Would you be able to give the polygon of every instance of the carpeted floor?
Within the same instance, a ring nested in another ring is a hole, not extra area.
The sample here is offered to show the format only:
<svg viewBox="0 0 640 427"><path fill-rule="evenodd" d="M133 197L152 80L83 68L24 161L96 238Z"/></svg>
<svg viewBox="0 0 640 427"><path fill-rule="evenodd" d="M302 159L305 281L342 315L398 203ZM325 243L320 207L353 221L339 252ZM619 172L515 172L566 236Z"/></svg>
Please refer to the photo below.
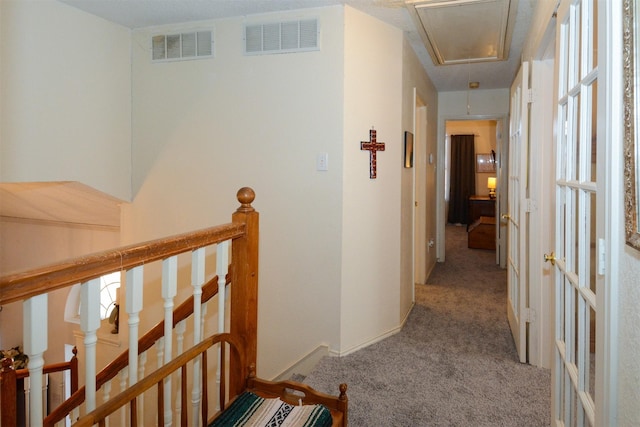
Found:
<svg viewBox="0 0 640 427"><path fill-rule="evenodd" d="M349 384L349 425L355 427L390 426L548 426L550 417L550 371L519 363L506 318L506 272L495 265L494 251L466 249L466 227L447 226L447 261L437 264L426 285L416 285L416 303L405 326L398 334L344 357L324 357L304 382L324 392L336 394L340 381Z"/></svg>

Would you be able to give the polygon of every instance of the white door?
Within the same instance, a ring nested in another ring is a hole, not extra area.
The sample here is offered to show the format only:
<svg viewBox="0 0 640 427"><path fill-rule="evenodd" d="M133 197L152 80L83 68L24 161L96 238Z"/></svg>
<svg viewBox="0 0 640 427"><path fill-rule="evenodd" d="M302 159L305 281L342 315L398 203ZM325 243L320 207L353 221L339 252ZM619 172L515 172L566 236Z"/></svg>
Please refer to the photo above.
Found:
<svg viewBox="0 0 640 427"><path fill-rule="evenodd" d="M598 94L597 35L597 5L595 0L562 1L558 10L556 60L557 67L556 132L556 172L555 191L556 203L555 254L549 252L545 257L554 264L555 280L555 321L553 385L554 389L553 416L557 425L574 426L596 426L595 396L604 390L596 390L596 369L601 360L596 353L599 346L596 342L596 314L600 308L598 294L602 289L604 276L596 271L597 235L603 235L603 221L596 208L604 202L601 170L599 166L604 151L597 127L598 105L602 93Z"/></svg>
<svg viewBox="0 0 640 427"><path fill-rule="evenodd" d="M526 350L527 346L526 326L527 316L526 306L527 300L526 252L526 212L525 205L526 187L528 142L528 63L524 62L521 67L511 89L509 154L508 171L508 213L502 217L508 221L507 230L507 310L509 323L516 346L520 362L527 362Z"/></svg>

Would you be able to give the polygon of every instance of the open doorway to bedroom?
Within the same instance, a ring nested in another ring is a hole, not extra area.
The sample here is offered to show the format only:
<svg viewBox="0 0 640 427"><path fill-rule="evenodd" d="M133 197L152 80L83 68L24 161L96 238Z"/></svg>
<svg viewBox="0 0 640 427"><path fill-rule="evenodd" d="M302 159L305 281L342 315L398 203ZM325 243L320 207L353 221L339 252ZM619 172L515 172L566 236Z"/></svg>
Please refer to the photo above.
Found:
<svg viewBox="0 0 640 427"><path fill-rule="evenodd" d="M467 233L467 244L469 248L496 252L497 247L499 222L497 213L498 177L500 124L498 120L490 119L484 120L451 120L445 122L445 190L445 224L464 227Z"/></svg>

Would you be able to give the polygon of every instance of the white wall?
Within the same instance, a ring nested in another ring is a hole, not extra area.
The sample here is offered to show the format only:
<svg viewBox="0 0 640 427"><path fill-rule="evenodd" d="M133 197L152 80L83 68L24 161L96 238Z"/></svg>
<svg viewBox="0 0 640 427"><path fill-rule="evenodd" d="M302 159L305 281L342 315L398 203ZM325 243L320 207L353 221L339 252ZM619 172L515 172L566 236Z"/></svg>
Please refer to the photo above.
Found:
<svg viewBox="0 0 640 427"><path fill-rule="evenodd" d="M341 346L342 352L350 352L370 341L379 339L386 332L393 332L398 326L400 303L400 201L401 175L403 168L402 87L403 36L401 31L354 9L345 7L344 124L344 167L342 245ZM377 153L377 179L369 179L369 152L360 150L360 141L369 141L369 131L373 125L376 129L378 142L386 142L385 151Z"/></svg>
<svg viewBox="0 0 640 427"><path fill-rule="evenodd" d="M123 200L131 199L131 163L130 152L131 134L130 115L130 33L127 29L87 14L54 0L21 1L15 0L3 0L0 4L0 62L1 66L0 75L0 182L42 181L78 181Z"/></svg>
<svg viewBox="0 0 640 427"><path fill-rule="evenodd" d="M216 58L155 64L150 61L150 36L172 28L151 28L135 31L133 37L133 139L134 201L124 214L123 234L129 243L230 221L230 214L239 206L234 195L241 186L251 186L256 192L255 207L261 214L259 294L258 374L269 379L323 344L339 350L342 195L343 85L343 7L326 8L198 23L198 27L214 28ZM252 21L265 22L306 18L319 17L321 28L321 50L303 53L251 56L243 55L243 24ZM328 153L329 171L316 171L317 153Z"/></svg>

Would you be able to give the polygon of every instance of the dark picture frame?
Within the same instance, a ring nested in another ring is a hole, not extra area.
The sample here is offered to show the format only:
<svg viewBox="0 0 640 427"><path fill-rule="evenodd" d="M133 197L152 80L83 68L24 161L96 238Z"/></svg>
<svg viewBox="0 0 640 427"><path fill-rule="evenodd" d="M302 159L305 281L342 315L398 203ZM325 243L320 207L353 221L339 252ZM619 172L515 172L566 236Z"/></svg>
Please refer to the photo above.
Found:
<svg viewBox="0 0 640 427"><path fill-rule="evenodd" d="M404 136L404 168L413 168L413 160L414 156L413 152L414 150L413 146L414 142L413 134L411 132L405 131Z"/></svg>

